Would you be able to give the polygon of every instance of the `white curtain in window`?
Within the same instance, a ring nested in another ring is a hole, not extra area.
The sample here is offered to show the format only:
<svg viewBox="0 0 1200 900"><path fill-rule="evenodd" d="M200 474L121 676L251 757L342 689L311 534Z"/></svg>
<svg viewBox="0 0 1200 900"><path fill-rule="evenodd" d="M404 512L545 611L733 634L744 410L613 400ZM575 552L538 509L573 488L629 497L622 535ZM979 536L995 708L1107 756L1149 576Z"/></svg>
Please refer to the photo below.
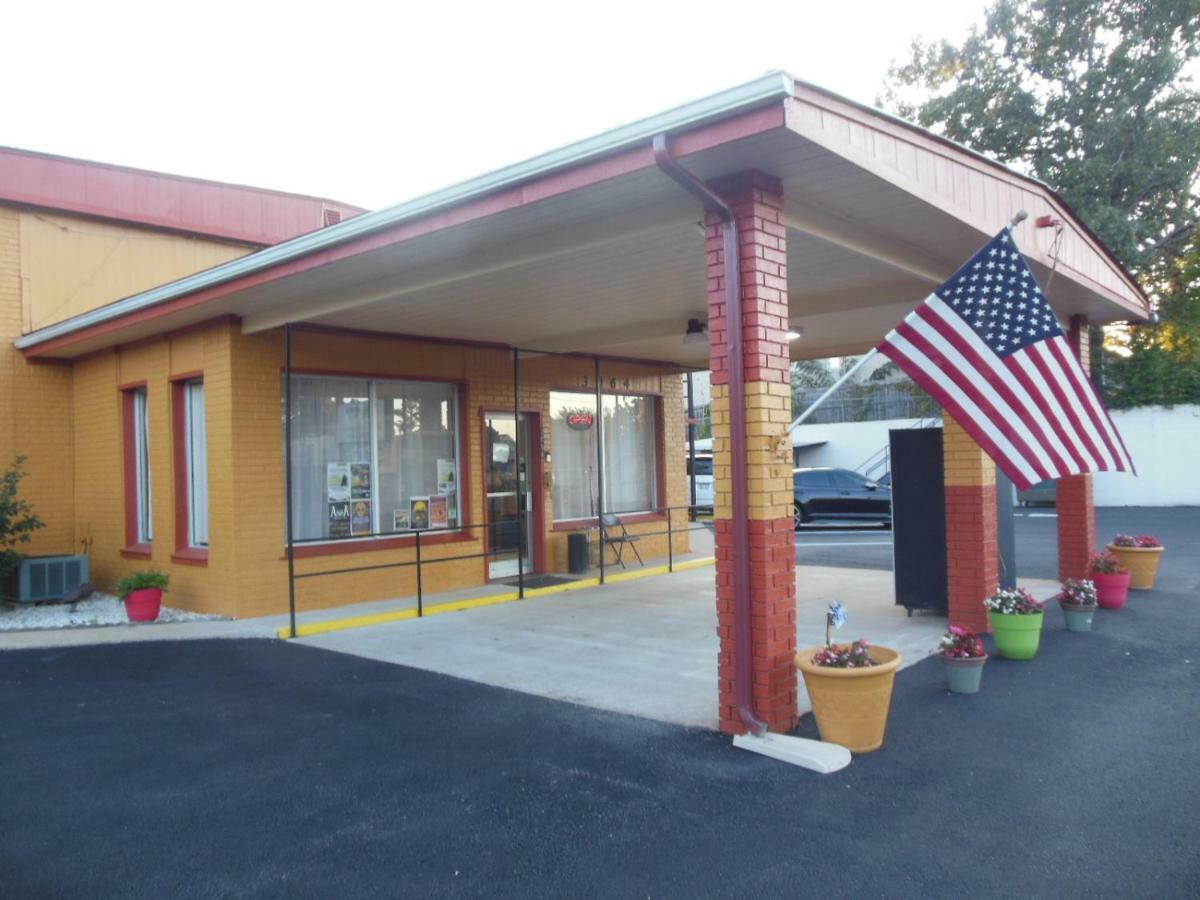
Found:
<svg viewBox="0 0 1200 900"><path fill-rule="evenodd" d="M371 463L371 447L369 388L367 380L304 375L293 376L292 467L292 491L294 534L297 540L325 538L330 535L327 489L327 465L333 463Z"/></svg>
<svg viewBox="0 0 1200 900"><path fill-rule="evenodd" d="M149 438L147 392L144 387L133 392L135 455L137 527L137 539L139 543L150 543L153 537L152 520L151 484L148 445Z"/></svg>
<svg viewBox="0 0 1200 900"><path fill-rule="evenodd" d="M649 510L657 506L657 475L656 398L637 396L603 396L604 422L605 511L620 514Z"/></svg>
<svg viewBox="0 0 1200 900"><path fill-rule="evenodd" d="M457 516L448 513L459 509L458 470L456 454L457 414L454 385L440 383L379 381L375 385L375 411L378 463L377 493L378 503L378 531L393 532L397 512L409 513L412 498L447 493L448 511L446 527L457 525ZM450 479L440 480L438 462L442 460L441 475L451 474Z"/></svg>
<svg viewBox="0 0 1200 900"><path fill-rule="evenodd" d="M564 392L551 392L550 398L553 480L553 519L560 520L589 518L595 515L597 453L596 448L595 395ZM578 417L591 415L593 422L586 429ZM575 428L569 423L575 417Z"/></svg>
<svg viewBox="0 0 1200 900"><path fill-rule="evenodd" d="M207 462L207 447L204 386L202 380L187 382L185 389L186 455L188 473L189 546L207 547L209 542L209 525Z"/></svg>

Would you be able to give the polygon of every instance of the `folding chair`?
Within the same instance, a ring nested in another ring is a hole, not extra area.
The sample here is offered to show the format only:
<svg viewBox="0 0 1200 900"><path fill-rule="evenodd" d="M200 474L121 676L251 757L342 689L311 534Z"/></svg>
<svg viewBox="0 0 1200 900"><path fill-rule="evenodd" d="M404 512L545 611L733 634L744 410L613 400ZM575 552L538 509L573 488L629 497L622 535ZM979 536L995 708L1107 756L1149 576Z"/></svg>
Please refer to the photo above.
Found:
<svg viewBox="0 0 1200 900"><path fill-rule="evenodd" d="M636 545L639 537L629 535L624 525L616 515L610 514L605 514L600 517L602 526L603 544L613 548L615 553L615 562L620 564L622 568L626 568L623 558L623 552L627 545L634 554L640 565L644 567L644 563ZM614 534L614 529L620 529L620 534Z"/></svg>

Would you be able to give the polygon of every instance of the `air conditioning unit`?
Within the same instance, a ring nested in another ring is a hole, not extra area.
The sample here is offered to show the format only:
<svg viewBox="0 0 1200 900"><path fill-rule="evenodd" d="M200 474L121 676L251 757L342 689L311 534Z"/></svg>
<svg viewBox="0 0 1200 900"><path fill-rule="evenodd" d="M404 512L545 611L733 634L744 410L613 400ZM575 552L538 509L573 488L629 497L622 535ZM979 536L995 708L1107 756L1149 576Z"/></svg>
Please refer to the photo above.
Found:
<svg viewBox="0 0 1200 900"><path fill-rule="evenodd" d="M89 574L89 558L84 555L66 556L30 556L21 561L17 574L16 601L29 603L51 600L78 599L81 594L90 593Z"/></svg>

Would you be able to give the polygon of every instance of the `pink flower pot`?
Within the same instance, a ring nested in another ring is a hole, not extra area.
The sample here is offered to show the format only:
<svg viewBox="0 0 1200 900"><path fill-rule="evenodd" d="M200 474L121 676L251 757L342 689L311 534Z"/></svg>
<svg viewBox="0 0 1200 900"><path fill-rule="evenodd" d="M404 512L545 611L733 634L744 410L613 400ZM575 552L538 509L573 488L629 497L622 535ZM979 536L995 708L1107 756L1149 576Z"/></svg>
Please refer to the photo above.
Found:
<svg viewBox="0 0 1200 900"><path fill-rule="evenodd" d="M1131 577L1129 572L1117 574L1092 574L1088 576L1095 584L1098 604L1101 608L1117 610L1121 608L1126 604Z"/></svg>
<svg viewBox="0 0 1200 900"><path fill-rule="evenodd" d="M125 604L128 617L130 621L147 622L156 620L160 612L161 605L162 591L156 588L148 588L131 591L125 598Z"/></svg>

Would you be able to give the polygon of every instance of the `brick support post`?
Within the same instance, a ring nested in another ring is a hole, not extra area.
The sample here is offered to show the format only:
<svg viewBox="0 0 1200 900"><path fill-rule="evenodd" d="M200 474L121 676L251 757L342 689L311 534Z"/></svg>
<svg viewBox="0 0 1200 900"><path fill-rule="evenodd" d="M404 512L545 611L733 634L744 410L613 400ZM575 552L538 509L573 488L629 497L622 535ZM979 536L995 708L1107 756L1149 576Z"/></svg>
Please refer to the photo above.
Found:
<svg viewBox="0 0 1200 900"><path fill-rule="evenodd" d="M1093 476L1089 474L1061 477L1056 487L1059 575L1061 580L1084 578L1088 559L1096 546L1096 532L1093 493ZM1085 372L1090 372L1088 321L1086 315L1071 316L1069 327L1069 341Z"/></svg>
<svg viewBox="0 0 1200 900"><path fill-rule="evenodd" d="M797 723L797 675L793 661L796 648L794 541L792 528L791 451L787 430L792 415L787 344L787 284L786 231L783 223L781 186L775 179L753 171L723 180L714 186L731 204L738 223L743 312L743 368L745 380L747 480L750 538L748 559L752 624L754 708L773 731L788 731ZM738 715L735 688L734 550L731 513L729 387L721 222L710 214L706 226L715 490L715 519L719 653L719 721L722 732L738 733L746 730Z"/></svg>
<svg viewBox="0 0 1200 900"><path fill-rule="evenodd" d="M980 632L988 631L989 627L983 600L999 588L999 566L996 481L994 463L970 436L947 415L943 414L943 442L947 535L947 568L950 622Z"/></svg>

